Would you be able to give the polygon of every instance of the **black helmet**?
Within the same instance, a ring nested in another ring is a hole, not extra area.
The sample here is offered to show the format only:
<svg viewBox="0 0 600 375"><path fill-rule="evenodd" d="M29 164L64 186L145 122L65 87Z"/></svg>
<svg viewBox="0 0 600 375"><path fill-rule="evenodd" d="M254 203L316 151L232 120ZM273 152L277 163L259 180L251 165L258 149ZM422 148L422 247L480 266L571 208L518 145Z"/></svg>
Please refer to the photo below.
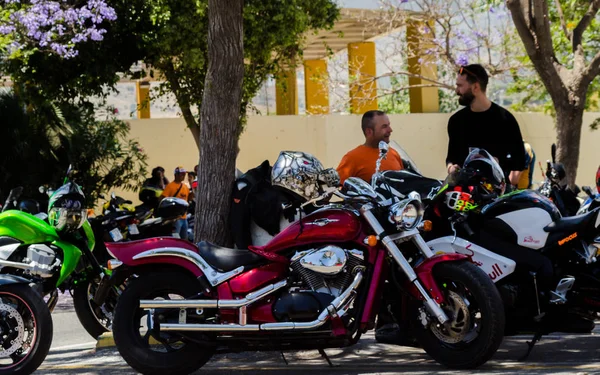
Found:
<svg viewBox="0 0 600 375"><path fill-rule="evenodd" d="M483 190L483 194L495 194L499 196L505 193L506 184L504 174L496 159L489 154L486 150L479 148L475 148L470 151L463 165L466 174L470 174L472 181L477 183Z"/></svg>
<svg viewBox="0 0 600 375"><path fill-rule="evenodd" d="M20 202L17 208L21 211L34 215L40 212L40 207L38 202L32 199L25 199Z"/></svg>

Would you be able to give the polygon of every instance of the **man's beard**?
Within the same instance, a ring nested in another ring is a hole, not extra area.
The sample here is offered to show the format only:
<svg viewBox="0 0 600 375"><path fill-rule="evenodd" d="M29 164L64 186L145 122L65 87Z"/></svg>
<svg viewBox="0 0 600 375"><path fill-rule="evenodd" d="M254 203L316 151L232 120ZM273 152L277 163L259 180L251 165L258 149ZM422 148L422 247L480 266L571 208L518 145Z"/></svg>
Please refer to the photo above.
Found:
<svg viewBox="0 0 600 375"><path fill-rule="evenodd" d="M472 91L467 92L467 93L460 95L458 100L459 104L464 106L468 106L473 102L475 98L472 92Z"/></svg>

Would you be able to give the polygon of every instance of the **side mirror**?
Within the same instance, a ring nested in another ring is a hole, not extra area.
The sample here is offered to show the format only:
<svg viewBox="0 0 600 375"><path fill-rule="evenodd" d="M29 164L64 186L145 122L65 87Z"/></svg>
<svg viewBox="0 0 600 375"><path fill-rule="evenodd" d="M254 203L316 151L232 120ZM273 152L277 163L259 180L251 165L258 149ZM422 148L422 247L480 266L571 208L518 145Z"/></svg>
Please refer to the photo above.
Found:
<svg viewBox="0 0 600 375"><path fill-rule="evenodd" d="M594 195L590 187L588 186L582 186L582 190L591 198L594 199L595 196Z"/></svg>
<svg viewBox="0 0 600 375"><path fill-rule="evenodd" d="M111 198L114 199L116 198L116 196L114 192L111 193Z"/></svg>
<svg viewBox="0 0 600 375"><path fill-rule="evenodd" d="M378 146L379 148L380 153L380 157L385 157L389 149L389 144L384 141L380 141Z"/></svg>

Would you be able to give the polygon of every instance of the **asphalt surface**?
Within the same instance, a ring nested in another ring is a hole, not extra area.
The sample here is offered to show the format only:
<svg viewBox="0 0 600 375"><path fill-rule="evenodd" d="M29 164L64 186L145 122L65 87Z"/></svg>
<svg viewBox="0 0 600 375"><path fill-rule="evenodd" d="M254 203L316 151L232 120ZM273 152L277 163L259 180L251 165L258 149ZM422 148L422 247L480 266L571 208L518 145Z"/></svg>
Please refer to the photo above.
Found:
<svg viewBox="0 0 600 375"><path fill-rule="evenodd" d="M202 374L260 374L273 375L277 374L304 375L308 372L312 374L429 374L433 372L443 374L463 374L467 371L449 371L430 359L421 349L402 347L377 343L372 334L367 334L353 347L342 349L326 349L327 353L335 367L330 367L317 351L285 352L286 364L280 352L255 352L217 355L197 373ZM473 372L480 374L522 374L526 372L532 374L600 374L600 323L592 334L583 335L557 334L543 337L526 361L520 363L517 359L525 353L529 336L506 337L501 347L492 359ZM71 307L69 299L62 299L54 312L54 340L50 354L35 374L136 374L114 349L95 350L95 341L84 331Z"/></svg>

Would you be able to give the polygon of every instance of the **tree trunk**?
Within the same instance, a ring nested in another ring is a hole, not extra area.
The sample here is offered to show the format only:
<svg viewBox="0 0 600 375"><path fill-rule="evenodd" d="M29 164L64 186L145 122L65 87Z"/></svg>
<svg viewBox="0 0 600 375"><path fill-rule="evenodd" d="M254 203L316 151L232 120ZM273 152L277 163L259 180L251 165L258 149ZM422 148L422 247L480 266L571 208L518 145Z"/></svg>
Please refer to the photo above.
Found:
<svg viewBox="0 0 600 375"><path fill-rule="evenodd" d="M577 173L578 163L580 151L580 142L584 108L570 105L555 105L556 112L557 142L557 161L564 165L568 182L570 186L574 186Z"/></svg>
<svg viewBox="0 0 600 375"><path fill-rule="evenodd" d="M208 66L201 109L200 134L200 152L198 178L198 191L196 195L195 238L199 240L205 240L224 246L230 245L231 241L228 225L228 216L232 184L235 174L235 161L237 153L237 138L244 71L243 48L243 0L209 0Z"/></svg>

